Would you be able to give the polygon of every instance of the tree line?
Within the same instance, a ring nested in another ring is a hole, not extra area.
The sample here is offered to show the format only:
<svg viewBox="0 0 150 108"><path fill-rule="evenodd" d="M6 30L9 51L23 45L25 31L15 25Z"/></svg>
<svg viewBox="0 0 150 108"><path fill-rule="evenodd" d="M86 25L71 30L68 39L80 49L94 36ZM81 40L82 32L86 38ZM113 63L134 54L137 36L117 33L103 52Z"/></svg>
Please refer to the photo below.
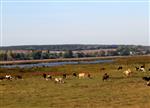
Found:
<svg viewBox="0 0 150 108"><path fill-rule="evenodd" d="M73 50L71 51L78 50L86 50L101 49L107 49L116 48L119 46L117 45L91 45L77 44L64 44L62 45L29 45L15 46L10 46L0 47L1 50L45 50L58 51Z"/></svg>
<svg viewBox="0 0 150 108"><path fill-rule="evenodd" d="M150 49L146 47L147 48L140 46L118 46L115 51L113 49L112 51L110 50L106 52L102 50L98 51L100 52L89 53L85 53L84 54L84 50L80 50L83 51L83 52L77 51L76 53L72 52L75 50L66 50L62 52L61 51L56 53L55 51L51 53L51 50L45 50L47 51L39 50L33 50L30 52L24 53L12 52L14 51L9 49L7 50L1 50L0 53L0 61L17 60L29 60L44 59L48 59L65 58L75 58L88 57L92 57L109 56L120 56L135 55L139 55L150 54Z"/></svg>

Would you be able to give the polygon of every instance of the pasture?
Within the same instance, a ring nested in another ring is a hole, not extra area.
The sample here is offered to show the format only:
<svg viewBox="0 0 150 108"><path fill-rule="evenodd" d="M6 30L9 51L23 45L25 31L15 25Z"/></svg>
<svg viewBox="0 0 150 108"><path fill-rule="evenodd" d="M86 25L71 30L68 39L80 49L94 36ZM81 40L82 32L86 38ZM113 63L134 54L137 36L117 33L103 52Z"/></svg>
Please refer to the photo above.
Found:
<svg viewBox="0 0 150 108"><path fill-rule="evenodd" d="M88 64L68 65L52 67L40 67L42 68L35 67L31 69L21 69L17 68L13 69L6 69L0 68L0 77L7 74L16 75L23 75L23 80L17 79L19 80L4 80L0 81L0 104L1 108L121 108L150 108L150 87L145 84L146 82L141 78L144 76L150 76L150 71L148 70L150 67L150 59L148 56L144 57L143 55L139 57L121 58L116 59L114 63L92 64ZM42 73L50 74L54 77L62 77L62 73L66 73L68 78L64 79L65 83L61 84L57 84L50 80L46 81L42 76ZM80 79L72 76L73 72L79 73L81 72L90 73L93 79L85 78ZM124 77L123 71L127 70L129 67L133 72L132 76L128 77ZM135 66L140 66L144 64L145 66L146 72L140 72L135 70ZM107 72L111 78L104 82L102 79L103 74ZM120 66L124 68L120 70L116 70Z"/></svg>

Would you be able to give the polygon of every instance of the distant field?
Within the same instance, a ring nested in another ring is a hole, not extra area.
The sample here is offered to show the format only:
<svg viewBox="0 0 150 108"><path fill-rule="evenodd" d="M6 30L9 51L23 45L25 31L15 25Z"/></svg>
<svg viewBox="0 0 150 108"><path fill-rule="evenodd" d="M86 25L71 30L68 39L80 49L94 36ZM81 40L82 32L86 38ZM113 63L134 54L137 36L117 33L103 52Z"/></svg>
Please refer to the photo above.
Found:
<svg viewBox="0 0 150 108"><path fill-rule="evenodd" d="M150 108L150 87L146 86L144 81L142 79L143 76L150 76L150 71L147 70L150 68L150 58L147 56L137 56L134 57L117 58L114 63L94 64L87 64L69 65L50 67L40 68L36 67L29 69L21 69L17 68L11 69L6 69L0 68L0 77L7 74L16 75L22 75L24 78L24 80L19 80L5 81L7 80L0 81L0 102L1 108ZM56 84L52 81L47 81L42 78L42 73L46 73L46 72L56 77L60 76L61 78L63 73L67 73L68 75L67 79L66 79L64 84ZM82 72L90 73L92 75L93 79L84 78L86 79L80 79L72 77L73 72L79 73ZM128 78L125 77L122 72L129 68L134 72L132 76ZM135 66L139 66L143 65L144 64L146 68L146 72L139 72L135 71ZM106 72L111 76L110 80L102 82L102 75ZM117 70L118 66L123 66L123 70ZM105 70L101 70L101 68L105 68Z"/></svg>

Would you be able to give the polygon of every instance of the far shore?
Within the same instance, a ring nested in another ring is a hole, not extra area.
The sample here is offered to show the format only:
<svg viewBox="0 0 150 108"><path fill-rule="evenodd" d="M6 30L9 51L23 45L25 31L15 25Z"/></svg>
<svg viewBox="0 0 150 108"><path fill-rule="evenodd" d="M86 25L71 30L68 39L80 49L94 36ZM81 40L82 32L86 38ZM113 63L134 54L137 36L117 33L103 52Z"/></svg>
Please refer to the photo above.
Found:
<svg viewBox="0 0 150 108"><path fill-rule="evenodd" d="M53 59L49 59L35 60L22 60L8 61L0 61L0 65L6 65L21 64L27 64L36 63L40 63L45 62L43 63L48 62L60 62L75 61L89 61L94 60L109 59L123 58L134 57L147 56L147 57L150 56L150 55L140 55L136 56L112 56L98 57L93 57L79 58L63 58Z"/></svg>

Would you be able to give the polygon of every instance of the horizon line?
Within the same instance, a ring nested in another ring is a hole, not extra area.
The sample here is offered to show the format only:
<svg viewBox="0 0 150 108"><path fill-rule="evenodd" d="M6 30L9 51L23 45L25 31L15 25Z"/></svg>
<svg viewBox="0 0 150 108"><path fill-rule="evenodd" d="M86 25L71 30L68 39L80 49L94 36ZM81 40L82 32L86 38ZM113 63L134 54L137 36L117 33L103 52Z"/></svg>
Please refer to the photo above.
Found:
<svg viewBox="0 0 150 108"><path fill-rule="evenodd" d="M66 0L62 1L58 0L54 1L48 1L44 0L44 1L39 0L38 2L38 0L34 0L30 1L29 0L25 1L26 0L22 1L18 1L16 0L10 1L6 1L0 0L0 3L150 3L150 1L143 0L145 1L141 0L140 1L138 0L134 1L136 0L128 1L130 0L125 1L127 0L119 1L121 0L116 0L110 1L112 0L108 0L104 1L106 0L99 1L95 0L95 1L90 0L89 2L88 0L84 1L85 0L79 1L80 0L76 1L70 1Z"/></svg>
<svg viewBox="0 0 150 108"><path fill-rule="evenodd" d="M33 45L35 44L31 45L32 44L28 45L12 45L0 46L1 47L11 47L24 46L45 46L58 45L109 45L107 46L113 45L117 45L117 46L121 45L130 46L150 46L150 45L134 44L38 44L40 45L37 44Z"/></svg>

